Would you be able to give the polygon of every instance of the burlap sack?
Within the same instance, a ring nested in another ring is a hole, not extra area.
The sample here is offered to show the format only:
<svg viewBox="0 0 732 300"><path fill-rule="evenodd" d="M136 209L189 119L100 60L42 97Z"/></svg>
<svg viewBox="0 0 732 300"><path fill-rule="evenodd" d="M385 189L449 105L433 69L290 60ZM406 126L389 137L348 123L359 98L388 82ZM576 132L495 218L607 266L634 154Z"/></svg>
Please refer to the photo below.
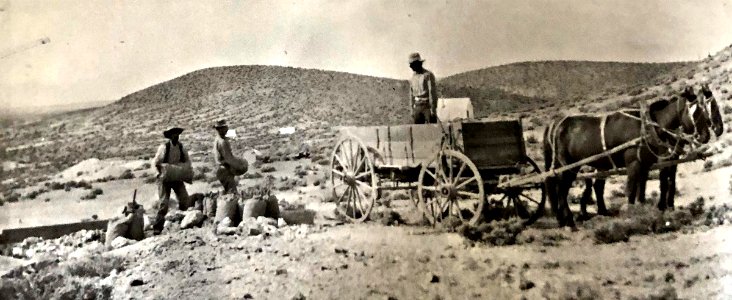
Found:
<svg viewBox="0 0 732 300"><path fill-rule="evenodd" d="M144 213L142 209L136 209L132 214L129 224L128 234L123 237L139 241L145 238L144 231Z"/></svg>
<svg viewBox="0 0 732 300"><path fill-rule="evenodd" d="M203 200L203 214L209 218L214 218L216 215L217 202L215 198L211 197L205 197Z"/></svg>
<svg viewBox="0 0 732 300"><path fill-rule="evenodd" d="M267 204L266 209L265 216L271 218L276 219L280 218L279 202L277 198L273 195L270 195L267 200Z"/></svg>
<svg viewBox="0 0 732 300"><path fill-rule="evenodd" d="M264 200L257 197L253 197L255 198L245 199L239 202L239 205L242 212L242 218L246 219L247 218L256 218L260 216L265 216L268 206L267 201Z"/></svg>
<svg viewBox="0 0 732 300"><path fill-rule="evenodd" d="M242 175L246 173L248 170L248 162L246 159L238 158L234 158L234 159L230 164L232 173L236 176Z"/></svg>
<svg viewBox="0 0 732 300"><path fill-rule="evenodd" d="M162 164L161 174L160 178L165 182L177 182L184 181L182 182L192 183L193 177L193 170L191 164Z"/></svg>
<svg viewBox="0 0 732 300"><path fill-rule="evenodd" d="M107 249L111 249L112 242L115 238L120 237L124 237L128 234L130 226L131 219L133 215L131 214L128 216L120 216L109 220L107 227L105 238L105 246Z"/></svg>
<svg viewBox="0 0 732 300"><path fill-rule="evenodd" d="M227 217L232 220L233 224L237 224L240 220L238 201L237 196L229 194L218 197L216 204L215 222L219 222Z"/></svg>

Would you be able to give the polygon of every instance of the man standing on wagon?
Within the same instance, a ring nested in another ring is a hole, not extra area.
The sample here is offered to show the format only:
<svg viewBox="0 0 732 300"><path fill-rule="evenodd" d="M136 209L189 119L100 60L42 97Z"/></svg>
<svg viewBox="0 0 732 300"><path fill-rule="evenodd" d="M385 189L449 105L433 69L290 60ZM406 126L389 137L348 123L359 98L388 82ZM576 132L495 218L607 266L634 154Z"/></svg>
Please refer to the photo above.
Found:
<svg viewBox="0 0 732 300"><path fill-rule="evenodd" d="M414 124L437 123L437 118L436 112L437 104L436 81L434 74L423 67L423 61L419 53L412 53L409 57L409 66L415 72L410 80L410 106Z"/></svg>

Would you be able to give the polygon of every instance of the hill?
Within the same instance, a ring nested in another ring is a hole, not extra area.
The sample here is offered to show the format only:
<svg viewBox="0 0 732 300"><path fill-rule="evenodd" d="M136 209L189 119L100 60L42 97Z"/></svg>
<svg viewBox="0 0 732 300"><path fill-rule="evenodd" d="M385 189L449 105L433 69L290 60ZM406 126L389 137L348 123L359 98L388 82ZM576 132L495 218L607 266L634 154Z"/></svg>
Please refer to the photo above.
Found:
<svg viewBox="0 0 732 300"><path fill-rule="evenodd" d="M577 61L540 61L538 62L523 62L487 68L451 75L440 80L441 95L452 97L470 97L481 108L492 111L501 111L532 110L559 101L573 102L597 97L604 93L615 93L629 89L658 84L663 81L662 77L677 73L696 64L691 62L683 63L633 63Z"/></svg>

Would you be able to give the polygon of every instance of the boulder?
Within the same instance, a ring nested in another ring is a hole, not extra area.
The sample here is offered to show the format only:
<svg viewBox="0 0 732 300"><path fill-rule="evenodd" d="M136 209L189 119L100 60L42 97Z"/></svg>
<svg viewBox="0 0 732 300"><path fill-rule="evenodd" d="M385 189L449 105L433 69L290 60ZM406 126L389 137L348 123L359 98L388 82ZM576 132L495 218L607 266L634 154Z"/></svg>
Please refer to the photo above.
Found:
<svg viewBox="0 0 732 300"><path fill-rule="evenodd" d="M190 211L186 211L185 216L181 222L181 229L185 229L190 228L197 226L198 226L203 222L204 216L202 212L197 210L194 210Z"/></svg>
<svg viewBox="0 0 732 300"><path fill-rule="evenodd" d="M111 247L114 249L118 249L126 246L131 245L135 243L135 241L130 239L124 238L126 237L118 236L120 237L116 237L111 243Z"/></svg>

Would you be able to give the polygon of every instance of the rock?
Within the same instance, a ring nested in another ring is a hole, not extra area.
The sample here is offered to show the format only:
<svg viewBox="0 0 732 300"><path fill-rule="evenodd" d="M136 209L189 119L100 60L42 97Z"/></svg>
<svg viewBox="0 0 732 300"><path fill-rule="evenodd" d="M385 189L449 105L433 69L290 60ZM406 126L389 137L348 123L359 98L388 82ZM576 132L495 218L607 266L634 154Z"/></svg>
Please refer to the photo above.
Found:
<svg viewBox="0 0 732 300"><path fill-rule="evenodd" d="M15 246L17 247L13 247L12 252L12 256L16 258L19 258L24 256L24 252L23 248L19 247Z"/></svg>
<svg viewBox="0 0 732 300"><path fill-rule="evenodd" d="M286 269L277 269L275 273L277 275L286 275L288 273Z"/></svg>
<svg viewBox="0 0 732 300"><path fill-rule="evenodd" d="M278 225L278 221L274 219L266 217L260 216L256 218L256 221L260 224L265 225L276 226Z"/></svg>
<svg viewBox="0 0 732 300"><path fill-rule="evenodd" d="M534 286L535 288L535 283L531 281L524 278L521 278L519 287L521 291L522 290L528 290L533 288Z"/></svg>
<svg viewBox="0 0 732 300"><path fill-rule="evenodd" d="M251 236L256 236L262 234L262 232L261 228L257 227L247 227L246 230L243 231L246 235Z"/></svg>
<svg viewBox="0 0 732 300"><path fill-rule="evenodd" d="M229 217L225 217L219 222L218 227L231 227L233 224L232 225L232 221Z"/></svg>
<svg viewBox="0 0 732 300"><path fill-rule="evenodd" d="M130 282L130 286L140 286L144 284L144 281L141 279L134 279Z"/></svg>
<svg viewBox="0 0 732 300"><path fill-rule="evenodd" d="M89 242L96 241L100 239L101 235L99 231L88 231L84 233L84 242L89 243Z"/></svg>
<svg viewBox="0 0 732 300"><path fill-rule="evenodd" d="M124 237L120 236L118 237L116 237L111 243L112 248L117 249L130 245L134 244L135 242L134 240L128 239Z"/></svg>
<svg viewBox="0 0 732 300"><path fill-rule="evenodd" d="M440 282L440 277L432 273L428 273L426 277L428 282L431 283L436 283Z"/></svg>
<svg viewBox="0 0 732 300"><path fill-rule="evenodd" d="M277 221L277 227L280 228L287 226L287 222L282 218L278 218Z"/></svg>
<svg viewBox="0 0 732 300"><path fill-rule="evenodd" d="M296 295L291 298L291 300L306 300L306 297L300 292L299 291Z"/></svg>
<svg viewBox="0 0 732 300"><path fill-rule="evenodd" d="M143 217L144 230L146 231L148 230L152 230L152 225L153 225L151 221L149 216L145 215Z"/></svg>
<svg viewBox="0 0 732 300"><path fill-rule="evenodd" d="M204 216L202 212L198 210L194 210L190 211L186 211L185 216L181 222L181 229L185 229L195 227L193 226L198 226L203 222Z"/></svg>
<svg viewBox="0 0 732 300"><path fill-rule="evenodd" d="M165 220L171 222L175 222L177 223L182 221L185 216L185 212L179 210L175 210L170 212L165 216Z"/></svg>
<svg viewBox="0 0 732 300"><path fill-rule="evenodd" d="M219 226L216 230L217 234L224 235L233 235L237 233L237 228L230 227L226 227Z"/></svg>
<svg viewBox="0 0 732 300"><path fill-rule="evenodd" d="M253 299L253 296L249 293L247 293L241 298L246 299Z"/></svg>
<svg viewBox="0 0 732 300"><path fill-rule="evenodd" d="M346 255L348 254L348 250L343 248L337 247L334 250L334 252L338 254L342 254Z"/></svg>

